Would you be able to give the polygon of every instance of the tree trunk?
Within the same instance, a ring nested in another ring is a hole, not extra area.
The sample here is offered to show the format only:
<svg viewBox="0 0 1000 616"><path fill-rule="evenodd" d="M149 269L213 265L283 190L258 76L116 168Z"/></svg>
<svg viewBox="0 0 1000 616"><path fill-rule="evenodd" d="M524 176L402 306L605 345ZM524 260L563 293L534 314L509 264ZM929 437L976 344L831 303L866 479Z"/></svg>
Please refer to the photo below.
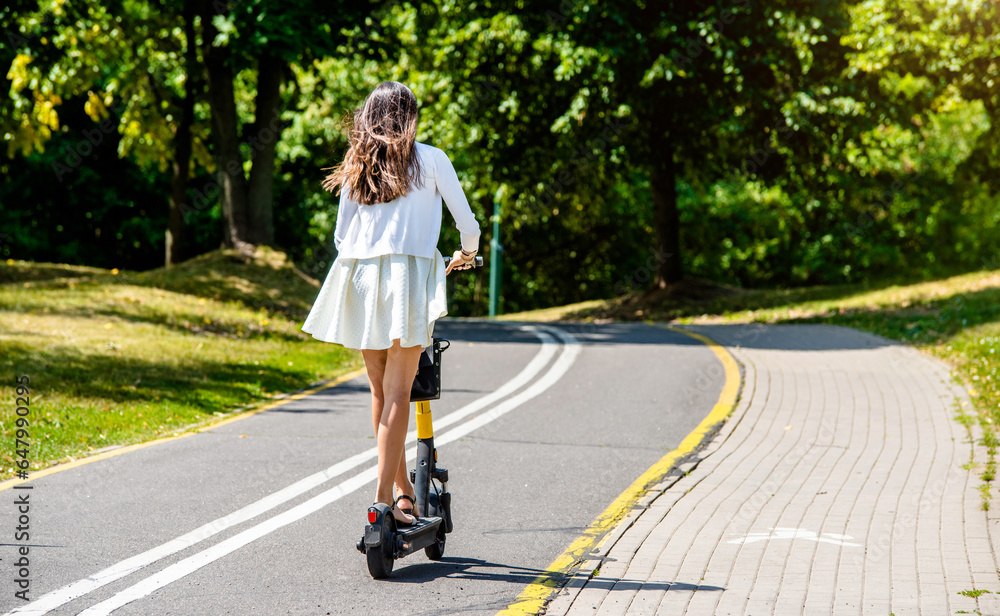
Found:
<svg viewBox="0 0 1000 616"><path fill-rule="evenodd" d="M180 119L174 137L173 175L169 205L168 226L165 239L165 267L184 260L184 219L182 210L186 202L192 144L191 130L194 120L194 106L197 88L196 84L200 81L197 76L198 67L195 28L194 29L195 7L194 0L186 0L183 9L185 40L185 66L186 78L184 98L181 103Z"/></svg>
<svg viewBox="0 0 1000 616"><path fill-rule="evenodd" d="M280 87L285 66L282 60L264 52L258 62L258 76L254 126L246 138L251 147L252 164L247 195L250 224L248 240L255 244L273 245L274 241L273 202L273 179L275 171L275 153L282 129L280 117Z"/></svg>
<svg viewBox="0 0 1000 616"><path fill-rule="evenodd" d="M676 178L676 167L671 149L666 146L664 158L652 166L650 178L654 210L654 223L656 235L656 258L658 265L656 280L656 286L662 289L683 279L681 260L679 224L679 215L677 205Z"/></svg>
<svg viewBox="0 0 1000 616"><path fill-rule="evenodd" d="M212 45L218 32L212 21L213 16L226 10L226 3L202 1L205 50L204 54L208 81L208 95L211 112L217 171L217 181L220 188L224 237L224 245L229 248L235 248L246 255L252 253L253 247L248 241L248 219L245 178L238 129L238 121L233 88L233 77L228 47Z"/></svg>

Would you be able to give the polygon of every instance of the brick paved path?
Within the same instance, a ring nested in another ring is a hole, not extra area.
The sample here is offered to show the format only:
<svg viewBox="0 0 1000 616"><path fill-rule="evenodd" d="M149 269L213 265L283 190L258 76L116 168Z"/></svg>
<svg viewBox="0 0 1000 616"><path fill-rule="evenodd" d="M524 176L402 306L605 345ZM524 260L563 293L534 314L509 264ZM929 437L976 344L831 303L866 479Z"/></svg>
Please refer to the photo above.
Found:
<svg viewBox="0 0 1000 616"><path fill-rule="evenodd" d="M967 428L953 419L960 404L969 405L963 390L951 382L947 366L917 351L862 332L824 325L742 326L691 326L729 348L744 369L743 391L735 411L687 475L660 483L600 547L582 571L600 570L594 577L576 576L549 605L547 614L593 615L632 614L921 614L938 615L962 613L1000 614L1000 595L964 596L961 591L983 590L1000 592L996 551L1000 503L994 496L990 512L981 510L978 473L966 470L971 455L981 465L986 455L981 445L972 446Z"/></svg>

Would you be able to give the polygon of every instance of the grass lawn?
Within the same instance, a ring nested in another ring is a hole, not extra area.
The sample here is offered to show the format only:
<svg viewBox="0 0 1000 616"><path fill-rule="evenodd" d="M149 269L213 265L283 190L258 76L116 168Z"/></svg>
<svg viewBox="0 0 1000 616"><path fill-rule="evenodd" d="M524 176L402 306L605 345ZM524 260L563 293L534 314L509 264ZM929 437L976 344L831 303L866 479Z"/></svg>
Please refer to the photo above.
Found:
<svg viewBox="0 0 1000 616"><path fill-rule="evenodd" d="M829 323L857 328L912 345L945 361L952 366L955 376L966 388L977 412L975 416L957 417L962 421L979 421L991 462L978 470L985 481L992 481L995 473L994 457L1000 436L1000 270L971 273L933 281L909 284L855 285L814 287L789 290L744 290L695 281L684 282L677 291L644 293L607 301L589 302L552 309L507 315L503 318L514 320L604 320L673 321L679 323Z"/></svg>
<svg viewBox="0 0 1000 616"><path fill-rule="evenodd" d="M279 252L263 248L247 263L230 251L214 251L168 269L163 268L143 273L11 260L0 264L0 440L0 479L14 475L16 376L30 378L29 431L31 470L79 457L110 446L131 444L198 427L270 400L276 395L341 375L362 366L360 354L318 341L299 330L321 284L302 273Z"/></svg>

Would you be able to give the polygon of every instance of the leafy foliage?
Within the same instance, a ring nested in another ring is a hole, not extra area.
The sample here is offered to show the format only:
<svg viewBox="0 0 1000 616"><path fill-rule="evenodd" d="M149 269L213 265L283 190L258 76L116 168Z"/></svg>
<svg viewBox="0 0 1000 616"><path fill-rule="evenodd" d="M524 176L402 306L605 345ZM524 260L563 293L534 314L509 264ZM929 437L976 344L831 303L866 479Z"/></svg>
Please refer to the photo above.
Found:
<svg viewBox="0 0 1000 616"><path fill-rule="evenodd" d="M445 149L455 164L488 241L491 217L499 213L504 254L504 308L509 311L621 294L649 286L665 259L661 201L665 176L676 195L681 263L688 275L745 286L840 283L900 275L922 277L995 264L1000 250L1000 212L995 197L998 157L998 4L965 0L949 3L866 1L654 3L586 0L457 3L451 0L381 3L337 3L337 10L285 0L241 0L212 21L232 55L237 113L246 131L255 127L256 59L264 49L289 67L282 93L282 129L274 176L275 242L318 278L329 268L336 200L320 190L321 169L338 162L346 146L342 120L378 82L394 78L412 87L422 107L418 139ZM0 10L18 34L0 41L10 96L0 102L0 118L10 159L0 164L9 181L0 190L7 255L114 266L124 259L150 268L162 251L170 146L186 75L179 3L15 1ZM198 252L218 246L220 211L204 193L214 172L208 103L198 102L193 126L192 199L206 203L186 221ZM468 276L450 283L454 312L485 312L485 276ZM103 136L75 166L66 162L88 134ZM459 235L446 224L439 249L450 253Z"/></svg>

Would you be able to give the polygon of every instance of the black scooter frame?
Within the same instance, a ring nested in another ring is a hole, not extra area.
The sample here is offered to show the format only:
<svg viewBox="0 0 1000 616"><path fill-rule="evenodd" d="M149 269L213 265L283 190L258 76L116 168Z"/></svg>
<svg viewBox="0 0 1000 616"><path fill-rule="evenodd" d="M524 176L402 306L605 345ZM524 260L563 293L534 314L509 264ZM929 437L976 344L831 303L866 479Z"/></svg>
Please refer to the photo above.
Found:
<svg viewBox="0 0 1000 616"><path fill-rule="evenodd" d="M424 548L429 559L438 560L442 557L446 540L445 534L453 531L453 522L451 514L451 496L447 489L449 475L447 469L436 467L437 452L434 446L431 416L429 401L421 401L417 404L417 445L416 468L410 471L410 478L414 486L417 510L422 514L412 526L397 526L388 504L376 503L369 507L369 522L365 528L365 535L357 542L357 549L368 556L369 570L374 578L385 578L390 574L393 561ZM435 346L445 340L434 339Z"/></svg>

